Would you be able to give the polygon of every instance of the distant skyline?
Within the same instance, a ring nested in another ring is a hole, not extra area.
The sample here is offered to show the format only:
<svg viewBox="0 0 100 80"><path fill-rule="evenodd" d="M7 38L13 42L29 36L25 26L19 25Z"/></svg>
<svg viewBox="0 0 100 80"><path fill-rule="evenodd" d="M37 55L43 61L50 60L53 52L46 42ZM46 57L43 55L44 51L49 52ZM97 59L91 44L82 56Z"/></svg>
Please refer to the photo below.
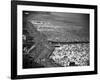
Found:
<svg viewBox="0 0 100 80"><path fill-rule="evenodd" d="M63 26L64 24L66 28L67 23L68 24L73 25L70 23L74 23L72 24L83 27L87 29L89 28L89 14L85 14L75 13L69 13L55 12L47 12L33 11L24 11L24 14L29 15L28 18L29 19L31 20L32 19L42 20L47 21L51 21L53 23L54 20L57 24L56 25L58 24L59 25ZM60 24L62 23L63 25Z"/></svg>

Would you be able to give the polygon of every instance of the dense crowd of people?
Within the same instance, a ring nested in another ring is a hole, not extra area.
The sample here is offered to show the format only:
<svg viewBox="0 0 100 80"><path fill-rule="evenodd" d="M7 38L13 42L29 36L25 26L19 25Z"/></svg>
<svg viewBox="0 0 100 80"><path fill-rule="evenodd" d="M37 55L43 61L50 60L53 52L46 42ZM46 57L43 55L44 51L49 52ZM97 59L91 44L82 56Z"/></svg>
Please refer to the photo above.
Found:
<svg viewBox="0 0 100 80"><path fill-rule="evenodd" d="M69 44L63 45L59 47L55 48L55 49L51 56L49 57L52 59L57 63L61 65L66 67L69 66L88 66L89 64L89 43L79 43L75 44Z"/></svg>

